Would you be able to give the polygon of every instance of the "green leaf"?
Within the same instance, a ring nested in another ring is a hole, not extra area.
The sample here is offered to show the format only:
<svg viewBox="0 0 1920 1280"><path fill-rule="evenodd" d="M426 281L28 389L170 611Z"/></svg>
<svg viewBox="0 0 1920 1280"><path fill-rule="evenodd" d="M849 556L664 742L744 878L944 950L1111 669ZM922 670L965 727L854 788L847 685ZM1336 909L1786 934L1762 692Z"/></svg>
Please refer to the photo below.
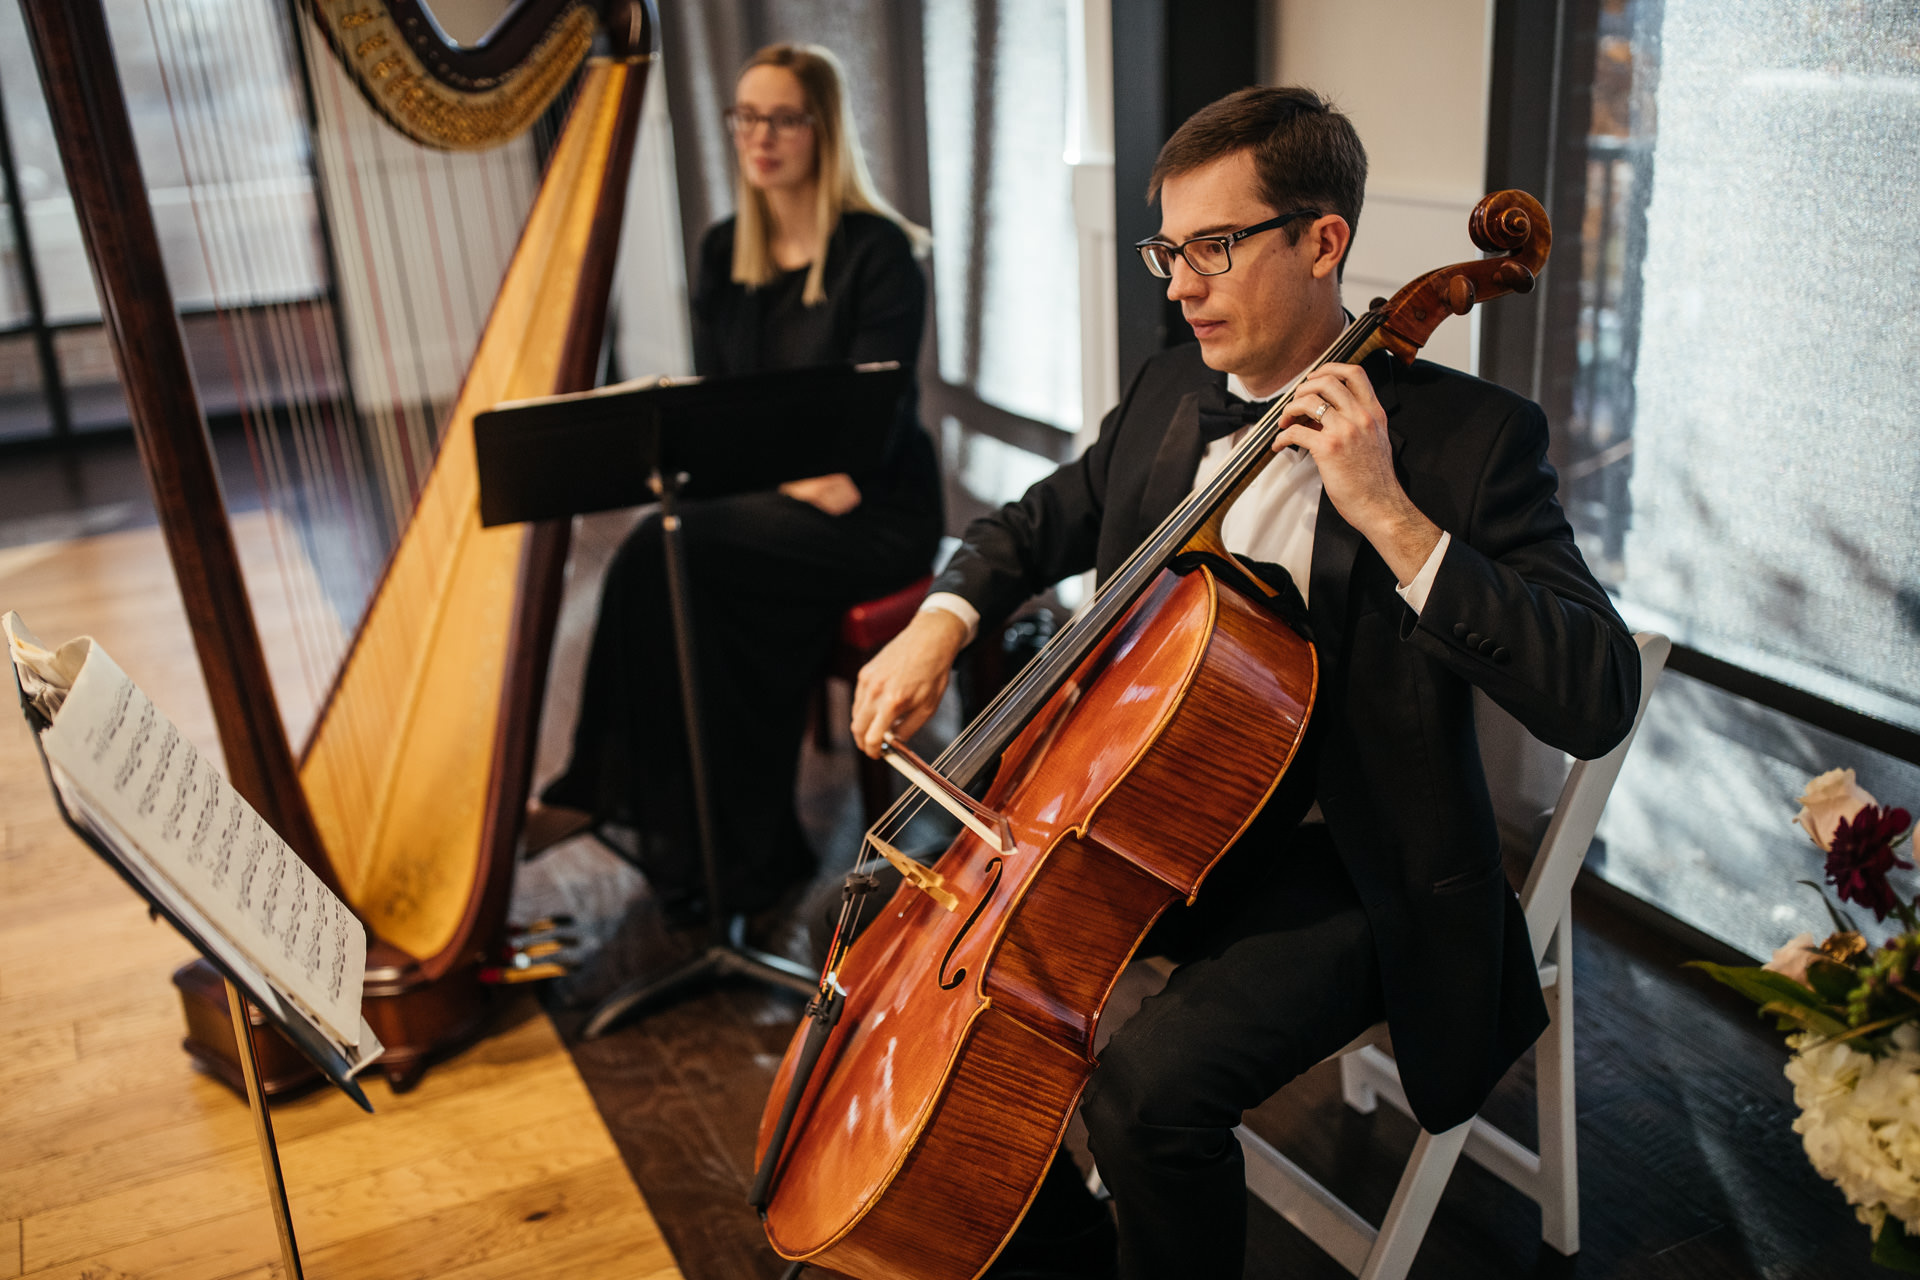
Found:
<svg viewBox="0 0 1920 1280"><path fill-rule="evenodd" d="M1791 1017L1806 1028L1823 1036L1836 1036L1847 1032L1843 1008L1836 1008L1822 1001L1815 991L1778 973L1751 966L1725 966L1703 961L1690 961L1687 966L1697 968L1761 1005L1761 1012Z"/></svg>
<svg viewBox="0 0 1920 1280"><path fill-rule="evenodd" d="M1824 1009L1825 1003L1813 989L1782 974L1756 966L1726 966L1706 961L1689 961L1686 966L1698 969L1758 1003L1782 1001L1792 1004Z"/></svg>
<svg viewBox="0 0 1920 1280"><path fill-rule="evenodd" d="M1810 964L1808 974L1808 984L1826 1004L1844 1007L1850 995L1860 984L1860 975L1856 970L1846 965L1827 959L1817 959Z"/></svg>
<svg viewBox="0 0 1920 1280"><path fill-rule="evenodd" d="M1875 1235L1871 1256L1873 1262L1888 1269L1911 1274L1920 1274L1920 1248L1898 1220L1889 1215Z"/></svg>
<svg viewBox="0 0 1920 1280"><path fill-rule="evenodd" d="M1801 1030L1813 1032L1824 1041L1830 1039L1845 1039L1850 1033L1845 1023L1817 1009L1800 1006L1790 1006L1775 1000L1762 1007L1759 1012L1763 1016L1771 1014L1778 1017L1777 1030L1790 1033Z"/></svg>

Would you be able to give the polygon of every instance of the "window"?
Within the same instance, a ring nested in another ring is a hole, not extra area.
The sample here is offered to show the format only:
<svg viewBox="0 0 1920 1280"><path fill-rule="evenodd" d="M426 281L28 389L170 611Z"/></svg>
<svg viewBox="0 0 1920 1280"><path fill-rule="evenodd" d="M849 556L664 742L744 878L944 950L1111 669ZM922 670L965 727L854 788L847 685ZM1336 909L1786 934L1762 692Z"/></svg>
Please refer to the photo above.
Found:
<svg viewBox="0 0 1920 1280"><path fill-rule="evenodd" d="M1061 0L1010 0L997 5L933 4L925 12L927 114L941 377L1005 411L1072 432L1081 424L1080 334L1073 312L1079 293L1078 247L1072 206L1072 171L1063 160L1067 139L1067 14Z"/></svg>
<svg viewBox="0 0 1920 1280"><path fill-rule="evenodd" d="M255 0L197 0L190 4L150 4L143 0L106 0L108 18L158 234L176 301L183 313L319 298L327 293L306 126L291 62L270 52L285 47L284 14ZM18 201L20 236L10 207L0 223L0 439L44 435L54 428L50 402L80 427L121 425L126 420L84 245L45 107L22 17L15 0L0 0L0 94L11 160L0 197ZM220 343L209 327L188 321L188 339L198 367L221 364ZM27 294L28 272L39 286L41 307L36 315Z"/></svg>
<svg viewBox="0 0 1920 1280"><path fill-rule="evenodd" d="M1560 107L1586 115L1584 209L1557 211L1578 221L1579 299L1574 330L1549 335L1547 357L1572 390L1558 451L1564 499L1589 562L1616 593L1631 624L1667 631L1720 689L1680 675L1663 688L1603 826L1603 873L1688 920L1753 951L1771 950L1786 929L1826 927L1815 898L1791 882L1820 872L1790 820L1793 796L1809 772L1852 765L1883 802L1911 802L1920 789L1912 751L1888 755L1780 714L1783 701L1752 690L1778 690L1833 709L1827 724L1863 715L1909 744L1920 727L1920 422L1912 391L1920 364L1920 15L1910 6L1831 5L1812 0L1763 6L1720 0L1601 0L1592 49L1591 100Z"/></svg>

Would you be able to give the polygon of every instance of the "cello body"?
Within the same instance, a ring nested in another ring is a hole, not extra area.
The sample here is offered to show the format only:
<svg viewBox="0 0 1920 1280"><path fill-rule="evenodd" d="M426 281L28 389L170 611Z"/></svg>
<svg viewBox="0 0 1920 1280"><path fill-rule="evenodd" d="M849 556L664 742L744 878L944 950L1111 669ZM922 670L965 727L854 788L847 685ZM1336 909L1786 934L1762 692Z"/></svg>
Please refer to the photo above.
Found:
<svg viewBox="0 0 1920 1280"><path fill-rule="evenodd" d="M1208 871L1259 811L1299 749L1316 687L1313 647L1266 609L1199 568L1183 575L1165 569L1008 747L984 803L1009 819L1015 849L1006 853L966 830L933 867L961 900L952 913L907 884L859 938L838 975L847 1001L801 1104L795 1139L781 1151L777 1188L766 1207L767 1234L780 1254L868 1280L906 1274L921 1280L964 1280L986 1269L1033 1199L1092 1069L1097 1021L1119 975L1162 910L1195 894ZM796 1060L791 1050L771 1092L758 1143L763 1155Z"/></svg>

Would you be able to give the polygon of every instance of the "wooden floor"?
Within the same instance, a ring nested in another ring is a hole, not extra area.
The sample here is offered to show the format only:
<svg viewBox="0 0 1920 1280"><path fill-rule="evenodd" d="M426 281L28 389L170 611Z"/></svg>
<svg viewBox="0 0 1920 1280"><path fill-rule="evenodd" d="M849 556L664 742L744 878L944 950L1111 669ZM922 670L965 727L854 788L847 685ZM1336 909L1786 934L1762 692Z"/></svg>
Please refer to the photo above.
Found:
<svg viewBox="0 0 1920 1280"><path fill-rule="evenodd" d="M0 1277L197 1280L282 1274L249 1112L235 1094L192 1069L179 1047L182 1016L167 974L192 952L167 926L149 922L134 894L59 824L26 727L7 697L0 728ZM615 1277L660 1280L680 1274L565 1048L535 1001L525 996L505 1009L500 1034L428 1074L414 1093L394 1096L379 1079L367 1086L377 1113L369 1117L331 1090L273 1108L305 1271L311 1277ZM218 746L158 531L138 529L76 541L0 549L0 610L17 609L47 642L91 632L205 752ZM264 553L258 516L237 521L244 556ZM277 656L293 648L268 608L261 626Z"/></svg>
<svg viewBox="0 0 1920 1280"><path fill-rule="evenodd" d="M548 990L555 1021L523 1002L502 1034L431 1072L416 1093L398 1099L374 1082L375 1117L327 1095L275 1108L309 1275L595 1277L771 1280L782 1272L744 1201L755 1121L799 1007L790 997L734 986L670 1008L594 1043L573 1042L585 1006L625 975L661 970L704 940L668 930L641 891L611 945L573 980ZM165 973L188 953L54 819L21 721L0 713L0 1277L217 1277L273 1275L274 1246L245 1109L222 1087L194 1074L177 1048L179 1013ZM1567 1260L1539 1244L1537 1211L1501 1183L1463 1163L1413 1268L1414 1280L1584 1277L1588 1280L1840 1280L1871 1275L1864 1230L1800 1152L1778 1039L1740 1002L1678 967L1690 953L1600 900L1576 899L1577 1047L1584 1250ZM156 534L146 529L54 546L0 547L0 608L20 608L47 640L91 630L204 747L213 736ZM1249 1122L1368 1215L1382 1210L1415 1132L1389 1108L1364 1118L1341 1107L1335 1073L1321 1068L1260 1109ZM829 863L813 899L755 922L763 943L803 959L835 874L832 861L859 830L845 746L803 760L803 818ZM1346 1273L1257 1202L1250 1209L1248 1280L1339 1280ZM1488 1114L1529 1133L1530 1066L1524 1061L1495 1092ZM289 651L269 616L269 647ZM564 742L542 745L548 766Z"/></svg>
<svg viewBox="0 0 1920 1280"><path fill-rule="evenodd" d="M1588 891L1575 900L1576 1048L1583 1248L1564 1258L1540 1242L1538 1209L1507 1185L1464 1160L1456 1170L1412 1271L1413 1280L1862 1280L1885 1274L1867 1261L1868 1238L1837 1190L1814 1173L1801 1149L1781 1040L1747 1003L1681 966L1694 952ZM756 1120L800 1010L788 996L733 985L657 1013L593 1043L574 1043L575 1059L689 1280L773 1280L782 1272L745 1200ZM1341 1101L1337 1067L1318 1067L1248 1117L1248 1123L1374 1222L1383 1214L1417 1133L1412 1122L1385 1105L1369 1117L1350 1112ZM807 900L756 923L763 943L803 960L838 879L830 854L858 836L848 747L824 754L807 748L801 774L803 821L829 863ZM612 945L572 983L575 999L591 1002L624 973L660 972L701 945L700 935L670 932L642 894ZM1348 1272L1251 1196L1246 1280L1343 1280ZM1526 1141L1533 1138L1531 1053L1498 1086L1484 1114ZM1130 973L1109 1007L1109 1022L1142 996L1144 976ZM571 1044L581 1013L560 1009L555 1020Z"/></svg>

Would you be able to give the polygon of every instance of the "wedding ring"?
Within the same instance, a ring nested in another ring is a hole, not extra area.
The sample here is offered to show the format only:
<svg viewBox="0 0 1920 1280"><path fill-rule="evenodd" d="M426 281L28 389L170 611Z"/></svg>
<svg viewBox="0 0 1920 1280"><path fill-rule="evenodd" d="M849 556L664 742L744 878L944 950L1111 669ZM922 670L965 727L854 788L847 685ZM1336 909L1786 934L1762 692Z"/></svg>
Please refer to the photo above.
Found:
<svg viewBox="0 0 1920 1280"><path fill-rule="evenodd" d="M1321 422L1330 407L1330 403L1323 400L1312 416L1317 424Z"/></svg>

